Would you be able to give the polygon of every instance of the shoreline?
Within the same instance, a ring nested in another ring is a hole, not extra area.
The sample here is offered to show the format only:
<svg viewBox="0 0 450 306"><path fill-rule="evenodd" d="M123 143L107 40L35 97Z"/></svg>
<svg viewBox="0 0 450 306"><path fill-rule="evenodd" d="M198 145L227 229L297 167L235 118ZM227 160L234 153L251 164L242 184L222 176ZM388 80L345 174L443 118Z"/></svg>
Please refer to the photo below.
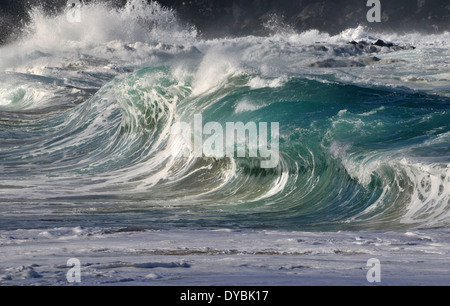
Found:
<svg viewBox="0 0 450 306"><path fill-rule="evenodd" d="M55 229L51 231L25 231L1 232L2 256L5 260L0 264L0 286L37 285L65 286L70 285L95 286L255 286L358 286L377 285L388 286L411 285L448 285L450 278L450 269L446 267L450 250L450 229L418 230L391 232L358 232L316 233L267 231L181 230L103 233L97 229ZM65 262L74 257L80 261L81 283L70 284L65 277L70 268ZM381 266L381 283L368 283L367 276L369 270L368 261L373 258L379 259Z"/></svg>

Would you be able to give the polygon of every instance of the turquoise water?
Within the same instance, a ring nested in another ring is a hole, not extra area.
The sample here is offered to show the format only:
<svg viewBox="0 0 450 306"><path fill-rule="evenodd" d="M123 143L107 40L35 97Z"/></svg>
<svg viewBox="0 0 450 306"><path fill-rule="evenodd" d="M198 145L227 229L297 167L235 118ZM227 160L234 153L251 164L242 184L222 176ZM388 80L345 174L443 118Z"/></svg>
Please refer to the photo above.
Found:
<svg viewBox="0 0 450 306"><path fill-rule="evenodd" d="M155 229L188 228L220 228L287 229L319 231L396 229L447 226L450 212L450 106L448 33L432 37L418 35L404 38L403 44L414 42L418 48L395 51L380 48L375 55L382 60L355 68L351 63L373 57L348 45L349 38L369 39L363 28L351 29L337 37L315 32L297 34L283 32L272 37L251 37L206 41L174 25L157 28L143 39L139 22L133 25L139 30L114 35L102 32L97 36L68 28L62 17L43 18L36 12L34 35L2 49L0 83L0 229L71 227L101 227L130 226ZM279 162L274 169L261 168L259 158L201 158L176 156L182 147L171 132L171 126L180 121L192 124L196 114L202 114L204 122L217 122L223 126L228 122L279 122ZM105 22L116 14L129 21L126 12L110 12L96 5L89 14L103 13ZM315 67L312 63L329 58L340 61L337 67ZM43 33L56 26L55 36L42 45ZM70 47L56 46L57 39L66 41Z"/></svg>

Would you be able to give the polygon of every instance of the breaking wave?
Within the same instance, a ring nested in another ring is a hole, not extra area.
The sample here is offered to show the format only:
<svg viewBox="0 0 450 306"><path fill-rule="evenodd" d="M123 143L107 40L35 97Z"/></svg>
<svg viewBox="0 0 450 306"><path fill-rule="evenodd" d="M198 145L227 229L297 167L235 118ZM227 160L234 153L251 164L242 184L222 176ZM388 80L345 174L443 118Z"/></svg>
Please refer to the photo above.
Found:
<svg viewBox="0 0 450 306"><path fill-rule="evenodd" d="M66 14L49 16L34 8L28 32L20 40L0 48L0 192L3 215L0 226L17 226L2 220L24 211L19 227L36 226L41 215L60 216L54 222L88 222L98 224L147 225L152 227L175 226L222 226L292 228L306 230L374 229L445 226L450 218L450 89L449 34L398 36L392 33L368 33L362 26L334 36L316 31L300 33L282 30L271 36L205 40L198 38L195 28L181 24L173 11L163 8L155 2L148 5L136 0L121 9L111 9L99 3L81 7L82 23L68 22ZM207 158L180 157L181 139L171 133L171 126L180 121L193 124L195 114L202 114L205 122L280 122L280 161L275 169L263 169L259 159L248 157ZM396 44L397 48L375 45L380 38ZM358 45L361 40L369 47Z"/></svg>

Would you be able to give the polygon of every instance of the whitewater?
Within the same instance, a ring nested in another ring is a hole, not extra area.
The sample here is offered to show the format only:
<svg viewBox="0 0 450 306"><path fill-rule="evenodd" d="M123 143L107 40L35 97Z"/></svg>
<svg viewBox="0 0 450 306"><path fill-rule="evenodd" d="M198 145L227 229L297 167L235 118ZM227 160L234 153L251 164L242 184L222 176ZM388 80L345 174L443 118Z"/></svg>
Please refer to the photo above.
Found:
<svg viewBox="0 0 450 306"><path fill-rule="evenodd" d="M383 285L449 284L448 258L450 250L450 33L423 34L374 33L361 26L332 35L315 30L299 33L276 21L268 23L273 35L204 39L194 26L180 22L175 11L161 7L158 3L133 0L121 9L111 9L104 3L81 6L81 22L69 22L66 13L48 15L36 6L21 37L0 48L0 285L66 285L67 259L78 258L82 264L82 285L313 285L367 285L367 260L377 257L383 265ZM182 139L170 131L177 122L193 123L196 114L202 114L204 122L279 122L279 162L275 168L262 169L260 158L242 157L211 158L179 155L185 148ZM394 44L387 47L377 44L379 40Z"/></svg>

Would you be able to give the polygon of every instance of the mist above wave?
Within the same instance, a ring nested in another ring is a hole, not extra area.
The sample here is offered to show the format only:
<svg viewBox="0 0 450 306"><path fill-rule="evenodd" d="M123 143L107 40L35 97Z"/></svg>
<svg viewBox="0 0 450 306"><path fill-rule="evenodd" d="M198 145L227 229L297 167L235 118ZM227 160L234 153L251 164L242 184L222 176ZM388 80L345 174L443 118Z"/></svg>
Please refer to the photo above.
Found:
<svg viewBox="0 0 450 306"><path fill-rule="evenodd" d="M368 23L365 15L369 9L366 5L366 1L350 0L336 2L312 0L293 1L257 0L253 1L241 0L196 0L192 1L158 0L161 5L175 11L181 21L195 26L205 37L214 38L227 36L266 35L273 33L273 28L263 26L273 23L275 17L296 31L301 32L313 29L336 34L348 28L353 28L359 25L366 26L375 31L437 33L449 30L448 20L450 13L450 5L439 0L432 0L410 1L406 0L394 1L381 1L382 7L381 23ZM54 14L63 10L68 2L64 0L43 0L30 2L25 0L7 0L0 3L0 43L16 39L20 33L23 25L30 21L30 13L33 7L40 6L48 13ZM100 3L113 9L122 8L136 1L116 0L84 0L86 4ZM142 0L145 3L153 1Z"/></svg>

